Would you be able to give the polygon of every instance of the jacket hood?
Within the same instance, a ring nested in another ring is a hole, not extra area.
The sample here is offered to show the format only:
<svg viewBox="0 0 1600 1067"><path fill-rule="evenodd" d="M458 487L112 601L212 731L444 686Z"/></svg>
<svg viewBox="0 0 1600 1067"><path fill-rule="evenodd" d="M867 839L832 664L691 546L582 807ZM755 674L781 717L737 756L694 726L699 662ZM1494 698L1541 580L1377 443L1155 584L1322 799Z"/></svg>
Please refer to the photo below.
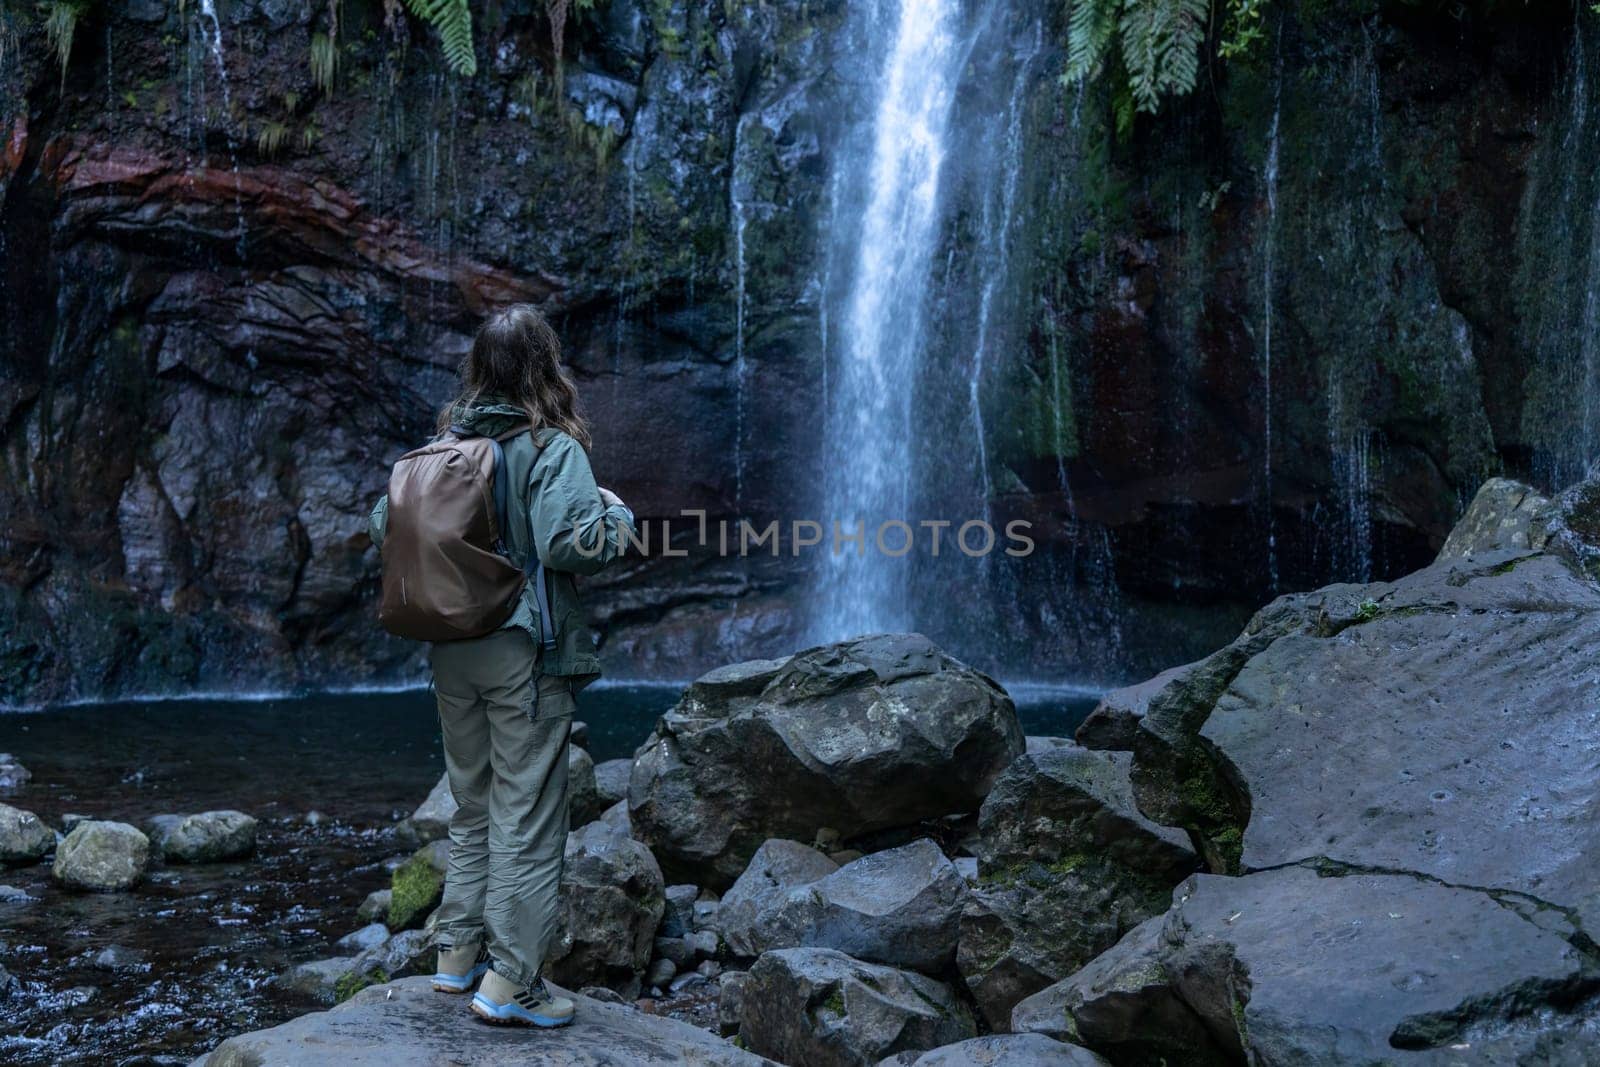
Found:
<svg viewBox="0 0 1600 1067"><path fill-rule="evenodd" d="M486 436L498 436L521 426L526 426L529 422L526 410L498 396L481 396L469 404L457 404L452 410L452 424L474 433Z"/></svg>

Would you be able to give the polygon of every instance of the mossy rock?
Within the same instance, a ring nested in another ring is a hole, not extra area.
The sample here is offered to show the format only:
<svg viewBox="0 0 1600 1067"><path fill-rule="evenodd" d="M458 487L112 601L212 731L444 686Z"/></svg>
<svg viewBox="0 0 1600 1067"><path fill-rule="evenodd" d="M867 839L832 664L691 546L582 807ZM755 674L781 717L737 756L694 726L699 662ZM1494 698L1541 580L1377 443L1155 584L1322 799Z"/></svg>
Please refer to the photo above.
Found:
<svg viewBox="0 0 1600 1067"><path fill-rule="evenodd" d="M435 842L421 849L394 872L391 884L391 898L386 922L391 930L404 930L421 924L441 899L444 885L444 858L447 854L446 842Z"/></svg>

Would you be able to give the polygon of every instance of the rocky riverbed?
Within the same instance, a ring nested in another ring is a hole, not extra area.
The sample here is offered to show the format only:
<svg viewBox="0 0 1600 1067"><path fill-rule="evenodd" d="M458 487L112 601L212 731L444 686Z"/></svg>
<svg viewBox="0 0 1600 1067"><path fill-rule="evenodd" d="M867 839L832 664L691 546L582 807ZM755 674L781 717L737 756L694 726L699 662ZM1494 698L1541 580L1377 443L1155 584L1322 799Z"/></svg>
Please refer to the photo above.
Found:
<svg viewBox="0 0 1600 1067"><path fill-rule="evenodd" d="M551 979L580 998L580 1024L537 1045L479 1024L424 983L450 813L425 694L219 716L227 731L179 727L134 749L98 708L5 720L0 850L6 861L6 1061L313 1063L434 1061L447 1050L484 1061L853 1064L1594 1064L1600 1023L1600 957L1594 949L1597 781L1593 758L1600 671L1600 481L1550 499L1512 481L1485 484L1433 565L1393 582L1335 586L1276 599L1213 655L1104 697L1085 720L1068 702L1019 708L1003 688L918 635L877 635L713 670L681 691L591 708L607 729L579 728L571 762L574 814Z"/></svg>
<svg viewBox="0 0 1600 1067"><path fill-rule="evenodd" d="M1223 650L1105 699L1072 738L1026 735L1006 692L916 635L881 635L714 671L690 686L630 762L600 765L595 809L626 782L626 795L569 839L563 934L549 973L565 987L584 990L579 1025L549 1043L513 1043L406 980L365 990L334 1010L224 1042L206 1064L307 1063L329 1048L356 1063L455 1052L494 1062L654 1062L836 1064L1595 1064L1600 1021L1600 959L1593 940L1597 782L1592 753L1600 675L1600 482L1551 500L1509 481L1486 484L1434 564L1395 582L1336 586L1274 600ZM673 990L701 990L726 1043L654 1015ZM411 818L410 831L426 837L435 802Z"/></svg>
<svg viewBox="0 0 1600 1067"><path fill-rule="evenodd" d="M274 1025L347 996L363 983L404 972L424 946L428 898L414 904L410 918L386 911L393 883L430 884L449 802L436 786L440 760L431 695L417 692L250 702L189 701L66 708L0 720L0 887L0 1033L0 1061L11 1063L186 1062L233 1033ZM613 958L603 933L579 939L569 972L582 979L590 968L653 1012L717 1029L720 983L698 980L721 965L715 936L692 929L695 895L675 886L662 903L663 921ZM631 752L681 693L676 686L601 686L581 695L583 753L574 753L575 818L595 816L627 789ZM137 879L120 891L84 891L54 873L77 824L85 818L128 830L79 835L99 877ZM568 874L600 888L619 873L616 839L598 824L576 839ZM1038 729L1069 730L1093 705L1073 692L1027 689L1021 717ZM636 877L650 878L645 848L624 846Z"/></svg>

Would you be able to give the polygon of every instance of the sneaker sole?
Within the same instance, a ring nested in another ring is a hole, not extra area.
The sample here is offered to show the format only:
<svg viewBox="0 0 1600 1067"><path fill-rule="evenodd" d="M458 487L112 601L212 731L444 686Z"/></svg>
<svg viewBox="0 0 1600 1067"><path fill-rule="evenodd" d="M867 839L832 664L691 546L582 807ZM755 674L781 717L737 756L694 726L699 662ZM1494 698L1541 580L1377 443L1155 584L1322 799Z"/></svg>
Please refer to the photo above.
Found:
<svg viewBox="0 0 1600 1067"><path fill-rule="evenodd" d="M453 976L440 973L433 976L432 987L435 991L454 994L459 994L469 992L473 986L488 970L488 964L480 964L465 976Z"/></svg>
<svg viewBox="0 0 1600 1067"><path fill-rule="evenodd" d="M561 1018L542 1016L528 1012L513 1005L493 1005L476 994L470 1006L473 1013L479 1018L493 1025L534 1027L544 1029L560 1028L572 1024L573 1016Z"/></svg>

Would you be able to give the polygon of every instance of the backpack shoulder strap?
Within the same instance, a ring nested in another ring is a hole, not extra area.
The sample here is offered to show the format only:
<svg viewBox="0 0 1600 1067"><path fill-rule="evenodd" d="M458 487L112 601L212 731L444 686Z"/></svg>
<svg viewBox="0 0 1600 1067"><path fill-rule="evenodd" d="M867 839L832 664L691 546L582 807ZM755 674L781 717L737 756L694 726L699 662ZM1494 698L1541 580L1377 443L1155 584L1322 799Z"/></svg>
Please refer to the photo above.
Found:
<svg viewBox="0 0 1600 1067"><path fill-rule="evenodd" d="M555 431L548 428L534 431L530 425L522 425L491 438L495 460L494 488L497 514L502 532L509 529L508 478L500 476L507 468L503 445L526 433L537 455L546 445ZM553 653L557 645L549 589L548 575L538 556L531 528L528 532L528 550L524 568L527 582L532 586L539 618L540 643L547 656Z"/></svg>

